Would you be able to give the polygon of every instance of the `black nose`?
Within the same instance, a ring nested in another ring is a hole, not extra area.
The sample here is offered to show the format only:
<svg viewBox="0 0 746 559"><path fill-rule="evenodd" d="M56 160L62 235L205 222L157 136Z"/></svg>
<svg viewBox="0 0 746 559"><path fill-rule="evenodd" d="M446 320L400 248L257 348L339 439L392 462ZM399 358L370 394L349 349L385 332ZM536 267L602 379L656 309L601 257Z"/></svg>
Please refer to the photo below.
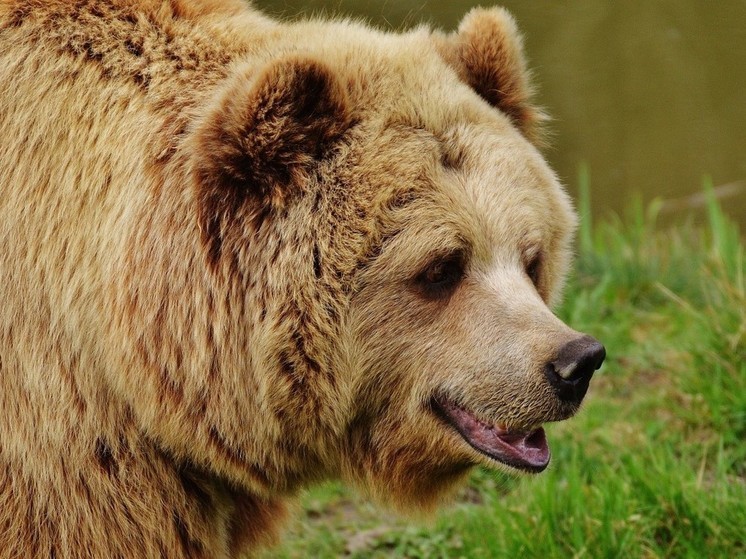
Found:
<svg viewBox="0 0 746 559"><path fill-rule="evenodd" d="M579 403L586 394L591 377L604 361L606 354L604 346L591 336L586 335L569 342L560 348L556 358L545 367L545 374L548 380L555 390L559 399Z"/></svg>

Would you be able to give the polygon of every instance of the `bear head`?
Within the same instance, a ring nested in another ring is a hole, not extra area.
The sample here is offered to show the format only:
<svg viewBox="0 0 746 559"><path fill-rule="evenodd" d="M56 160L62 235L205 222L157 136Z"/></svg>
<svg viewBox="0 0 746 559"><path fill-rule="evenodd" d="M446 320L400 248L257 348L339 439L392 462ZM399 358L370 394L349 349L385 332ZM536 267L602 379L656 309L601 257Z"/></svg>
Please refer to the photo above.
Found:
<svg viewBox="0 0 746 559"><path fill-rule="evenodd" d="M242 331L241 340L222 352L216 369L235 376L226 386L252 386L223 394L235 415L213 427L236 450L237 462L248 457L262 468L267 486L288 490L311 479L340 476L395 504L422 508L433 504L475 464L537 472L547 467L549 452L542 424L571 417L578 409L592 375L605 356L602 345L561 322L549 309L558 299L571 257L571 240L577 223L569 199L537 148L542 113L533 105L520 39L510 15L499 9L476 9L449 36L422 28L397 36L369 32L348 23L323 28L323 38L235 66L191 131L187 147L205 267L231 297L231 331ZM321 31L312 23L298 24L298 38ZM244 407L253 414L237 420Z"/></svg>

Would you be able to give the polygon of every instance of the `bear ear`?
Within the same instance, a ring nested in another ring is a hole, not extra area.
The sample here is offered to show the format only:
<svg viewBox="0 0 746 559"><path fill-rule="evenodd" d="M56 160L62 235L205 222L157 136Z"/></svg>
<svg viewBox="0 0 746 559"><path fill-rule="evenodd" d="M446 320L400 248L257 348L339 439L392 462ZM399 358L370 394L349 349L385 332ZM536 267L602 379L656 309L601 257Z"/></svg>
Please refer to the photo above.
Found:
<svg viewBox="0 0 746 559"><path fill-rule="evenodd" d="M530 140L536 142L540 140L539 125L547 118L531 101L532 90L529 81L530 74L527 69L523 53L522 39L512 16L502 8L475 8L464 17L456 32L446 36L434 35L436 46L444 60L455 68L461 79L468 84L486 101L506 114L520 131Z"/></svg>
<svg viewBox="0 0 746 559"><path fill-rule="evenodd" d="M307 186L311 173L350 126L350 119L347 95L330 69L314 59L296 57L278 60L257 71L255 67L241 67L227 78L225 84L196 126L190 139L193 175L196 182L201 230L212 241L225 235L229 219L239 213L263 215L268 211L280 209L294 196L301 194Z"/></svg>

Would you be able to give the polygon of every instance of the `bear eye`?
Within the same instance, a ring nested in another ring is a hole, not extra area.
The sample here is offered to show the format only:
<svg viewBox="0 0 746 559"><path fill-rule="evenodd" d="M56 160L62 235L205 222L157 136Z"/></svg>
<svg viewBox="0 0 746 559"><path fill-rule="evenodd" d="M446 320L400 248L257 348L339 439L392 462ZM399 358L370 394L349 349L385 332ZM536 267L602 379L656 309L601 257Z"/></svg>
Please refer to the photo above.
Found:
<svg viewBox="0 0 746 559"><path fill-rule="evenodd" d="M462 280L465 274L465 261L463 253L456 253L445 257L441 257L433 261L417 276L416 280L426 296L430 298L441 298L450 295Z"/></svg>
<svg viewBox="0 0 746 559"><path fill-rule="evenodd" d="M540 278L541 274L542 260L542 253L538 252L529 262L526 266L525 270L527 275L534 285L534 286L538 288Z"/></svg>

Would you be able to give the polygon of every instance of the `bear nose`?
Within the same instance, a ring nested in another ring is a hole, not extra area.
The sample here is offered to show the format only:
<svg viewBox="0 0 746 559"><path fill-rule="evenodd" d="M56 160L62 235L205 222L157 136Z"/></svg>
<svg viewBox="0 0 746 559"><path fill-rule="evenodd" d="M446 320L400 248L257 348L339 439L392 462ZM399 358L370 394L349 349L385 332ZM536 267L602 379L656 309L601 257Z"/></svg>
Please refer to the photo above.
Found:
<svg viewBox="0 0 746 559"><path fill-rule="evenodd" d="M556 358L545 367L545 375L560 399L579 403L586 393L592 376L604 361L606 354L604 346L591 336L585 335L567 343L560 348Z"/></svg>

